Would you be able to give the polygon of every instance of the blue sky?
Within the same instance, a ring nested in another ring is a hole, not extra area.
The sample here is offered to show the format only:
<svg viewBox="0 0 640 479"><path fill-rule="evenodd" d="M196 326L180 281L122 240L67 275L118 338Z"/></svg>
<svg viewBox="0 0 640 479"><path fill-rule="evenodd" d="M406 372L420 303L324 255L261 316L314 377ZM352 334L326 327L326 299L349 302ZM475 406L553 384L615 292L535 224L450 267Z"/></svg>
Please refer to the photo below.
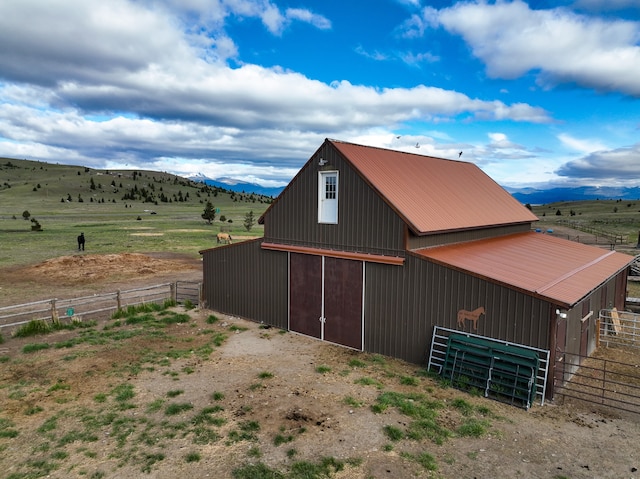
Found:
<svg viewBox="0 0 640 479"><path fill-rule="evenodd" d="M0 156L112 169L152 169L189 176L201 173L211 178L229 177L277 187L287 183L327 137L445 158L474 162L504 187L589 185L640 186L640 0L613 0L466 2L406 0L108 0L5 0L0 3Z"/></svg>

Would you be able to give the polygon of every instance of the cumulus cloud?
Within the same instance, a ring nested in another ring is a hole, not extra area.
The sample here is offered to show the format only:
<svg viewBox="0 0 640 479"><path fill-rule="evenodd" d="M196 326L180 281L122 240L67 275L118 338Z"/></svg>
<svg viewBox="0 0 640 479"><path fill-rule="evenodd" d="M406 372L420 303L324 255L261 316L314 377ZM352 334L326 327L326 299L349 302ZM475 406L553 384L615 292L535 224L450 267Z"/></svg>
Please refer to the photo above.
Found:
<svg viewBox="0 0 640 479"><path fill-rule="evenodd" d="M345 124L367 126L378 124L382 116L389 122L467 113L483 118L541 122L549 121L547 113L541 109L523 104L508 105L502 102L473 99L459 92L423 86L380 90L343 81L330 85L293 72L247 64L234 69L224 63L208 61L200 55L200 50L189 43L176 24L163 11L145 10L142 5L116 0L112 2L66 1L57 4L52 1L44 19L27 9L0 9L0 74L7 80L49 87L52 103L58 108L74 108L84 112L126 112L143 117L174 120L179 119L232 126L288 128L292 126L325 130L339 129ZM236 11L252 11L246 2L235 2ZM300 10L295 10L295 18L305 17ZM34 28L25 29L24 24L32 24ZM234 50L229 45L224 51ZM218 45L212 40L210 47Z"/></svg>
<svg viewBox="0 0 640 479"><path fill-rule="evenodd" d="M239 49L226 30L227 21L253 20L273 35L284 35L295 21L323 31L333 28L330 20L321 14L302 8L281 9L270 0L164 0L159 2L120 0L22 0L18 2L0 2L0 138L0 154L56 161L61 158L97 167L104 161L140 168L194 160L222 164L235 164L246 173L275 159L287 170L291 165L300 165L325 137L358 138L408 122L434 122L470 120L550 123L550 114L542 108L523 103L509 104L499 100L476 98L457 91L427 86L382 88L353 84L346 80L327 83L281 67L266 67L241 61ZM427 52L410 57L415 61L433 62L439 59ZM435 10L430 10L429 22L434 20Z"/></svg>
<svg viewBox="0 0 640 479"><path fill-rule="evenodd" d="M495 78L514 79L532 71L537 73L538 83L547 88L560 84L574 84L604 92L613 91L640 98L640 44L640 22L614 19L604 19L575 13L567 8L533 9L521 0L510 2L498 2L491 4L483 2L465 2L437 11L430 7L424 9L421 17L413 17L405 26L407 35L421 36L428 27L436 23L451 33L461 36L471 48L474 55L485 63L488 75Z"/></svg>
<svg viewBox="0 0 640 479"><path fill-rule="evenodd" d="M495 132L496 133L489 133L489 137L491 140L490 147L497 149L520 149L518 150L524 149L524 147L513 142L508 139L507 135L503 133L499 133Z"/></svg>
<svg viewBox="0 0 640 479"><path fill-rule="evenodd" d="M635 180L640 176L640 142L632 146L602 151L597 151L578 159L570 161L561 166L556 173L561 176L601 181L608 180L613 180L623 178Z"/></svg>

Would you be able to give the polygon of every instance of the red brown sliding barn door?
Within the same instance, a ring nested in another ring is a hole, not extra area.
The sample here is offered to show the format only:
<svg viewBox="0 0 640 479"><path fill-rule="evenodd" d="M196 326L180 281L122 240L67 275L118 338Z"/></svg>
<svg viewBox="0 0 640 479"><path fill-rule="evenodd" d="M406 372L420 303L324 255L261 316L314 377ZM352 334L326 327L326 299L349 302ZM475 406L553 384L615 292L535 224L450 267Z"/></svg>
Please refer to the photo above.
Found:
<svg viewBox="0 0 640 479"><path fill-rule="evenodd" d="M329 257L290 253L290 312L289 325L290 330L331 342L360 350L363 348L363 262Z"/></svg>

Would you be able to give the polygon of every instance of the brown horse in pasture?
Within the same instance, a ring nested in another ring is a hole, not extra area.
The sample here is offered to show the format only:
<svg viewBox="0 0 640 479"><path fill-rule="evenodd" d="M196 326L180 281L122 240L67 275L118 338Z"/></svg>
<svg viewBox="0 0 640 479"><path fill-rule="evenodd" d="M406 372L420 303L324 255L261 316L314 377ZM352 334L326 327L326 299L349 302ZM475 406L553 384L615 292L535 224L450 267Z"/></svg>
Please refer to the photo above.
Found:
<svg viewBox="0 0 640 479"><path fill-rule="evenodd" d="M230 234L226 233L218 233L217 236L217 242L218 244L222 243L231 244L232 240L232 238Z"/></svg>

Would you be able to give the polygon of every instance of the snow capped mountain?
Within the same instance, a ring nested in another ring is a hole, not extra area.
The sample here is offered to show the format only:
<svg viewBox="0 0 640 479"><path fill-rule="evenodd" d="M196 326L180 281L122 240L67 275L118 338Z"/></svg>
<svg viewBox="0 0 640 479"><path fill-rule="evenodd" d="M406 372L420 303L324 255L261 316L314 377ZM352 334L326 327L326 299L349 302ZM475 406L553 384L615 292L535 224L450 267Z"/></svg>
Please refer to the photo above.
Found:
<svg viewBox="0 0 640 479"><path fill-rule="evenodd" d="M276 198L285 187L265 187L255 183L246 182L233 178L224 177L215 179L211 179L200 173L189 177L190 180L204 183L208 185L226 189L231 191L249 193L253 193L272 197Z"/></svg>

